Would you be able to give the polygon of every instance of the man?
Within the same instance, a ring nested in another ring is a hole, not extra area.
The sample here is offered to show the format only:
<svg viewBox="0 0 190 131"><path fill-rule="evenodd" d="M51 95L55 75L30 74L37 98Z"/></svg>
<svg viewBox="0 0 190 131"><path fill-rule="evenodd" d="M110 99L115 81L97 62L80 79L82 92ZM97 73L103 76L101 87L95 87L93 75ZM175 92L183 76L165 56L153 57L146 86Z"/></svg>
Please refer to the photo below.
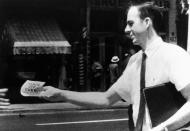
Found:
<svg viewBox="0 0 190 131"><path fill-rule="evenodd" d="M110 79L110 84L112 85L118 78L120 74L118 73L120 73L119 70L119 62L120 60L118 56L113 56L111 60L111 63L109 65Z"/></svg>
<svg viewBox="0 0 190 131"><path fill-rule="evenodd" d="M187 101L178 111L167 120L155 127L151 129L151 123L148 112L146 106L143 124L142 131L159 131L170 130L174 131L185 124L190 121L190 55L186 51L179 47L175 45L163 42L161 38L158 35L155 29L156 28L155 19L155 13L157 13L156 7L151 3L146 3L138 5L134 5L129 8L127 18L127 25L125 30L130 36L134 44L141 46L142 50L139 51L131 57L127 66L121 77L105 92L77 92L61 90L49 86L44 88L45 91L43 91L40 96L48 100L55 101L66 100L66 101L80 105L89 106L99 106L106 107L116 102L121 99L125 100L133 105L133 119L135 126L137 122L138 113L140 102L140 74L142 59L142 54L145 53L146 55L146 62L145 83L146 87L152 86L160 84L167 82L172 82L175 86L178 91L182 94Z"/></svg>
<svg viewBox="0 0 190 131"><path fill-rule="evenodd" d="M92 65L92 84L91 82L92 89L90 90L95 91L99 91L101 86L101 82L102 76L103 67L100 62L95 60Z"/></svg>
<svg viewBox="0 0 190 131"><path fill-rule="evenodd" d="M6 92L9 90L5 88L4 89L0 89L0 108L4 106L8 106L10 103L9 104L9 99L3 98L4 96L5 98Z"/></svg>
<svg viewBox="0 0 190 131"><path fill-rule="evenodd" d="M132 47L131 47L127 50L130 50L124 54L124 58L122 62L122 65L121 72L123 72L127 65L131 56L135 54L137 51L138 50Z"/></svg>

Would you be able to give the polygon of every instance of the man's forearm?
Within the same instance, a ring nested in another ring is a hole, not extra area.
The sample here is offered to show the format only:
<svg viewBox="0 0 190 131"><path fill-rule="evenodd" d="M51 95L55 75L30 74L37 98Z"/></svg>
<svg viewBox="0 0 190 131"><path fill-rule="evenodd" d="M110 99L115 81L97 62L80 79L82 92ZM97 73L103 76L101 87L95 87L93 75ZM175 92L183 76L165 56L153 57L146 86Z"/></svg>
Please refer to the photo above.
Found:
<svg viewBox="0 0 190 131"><path fill-rule="evenodd" d="M111 104L107 98L106 97L105 93L103 92L80 92L70 91L64 90L61 93L61 97L62 95L63 99L71 103L83 106L94 107L106 107Z"/></svg>
<svg viewBox="0 0 190 131"><path fill-rule="evenodd" d="M168 128L169 131L173 131L183 126L189 122L190 120L190 100L186 102L176 113L167 120L161 124L163 125L163 126Z"/></svg>

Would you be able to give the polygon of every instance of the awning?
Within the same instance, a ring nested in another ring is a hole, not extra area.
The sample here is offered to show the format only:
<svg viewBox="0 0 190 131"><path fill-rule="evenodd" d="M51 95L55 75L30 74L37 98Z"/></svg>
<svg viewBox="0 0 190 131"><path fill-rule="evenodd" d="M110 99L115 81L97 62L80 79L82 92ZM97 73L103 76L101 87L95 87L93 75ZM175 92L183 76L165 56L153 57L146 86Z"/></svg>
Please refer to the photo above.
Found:
<svg viewBox="0 0 190 131"><path fill-rule="evenodd" d="M71 46L61 31L61 30L55 20L51 19L20 19L14 20L16 19L8 21L8 22L6 26L7 27L7 31L9 35L13 45L13 54L16 55L38 54L71 54Z"/></svg>
<svg viewBox="0 0 190 131"><path fill-rule="evenodd" d="M71 54L71 46L68 42L67 40L63 41L48 41L44 42L42 41L26 42L14 42L13 53L14 55L27 54Z"/></svg>

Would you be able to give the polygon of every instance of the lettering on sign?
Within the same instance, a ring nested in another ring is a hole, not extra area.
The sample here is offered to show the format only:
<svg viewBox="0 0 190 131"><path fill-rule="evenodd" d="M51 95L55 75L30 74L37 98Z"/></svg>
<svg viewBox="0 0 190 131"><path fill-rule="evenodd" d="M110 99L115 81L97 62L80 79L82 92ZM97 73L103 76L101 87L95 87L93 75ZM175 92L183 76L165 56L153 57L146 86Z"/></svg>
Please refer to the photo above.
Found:
<svg viewBox="0 0 190 131"><path fill-rule="evenodd" d="M117 7L118 5L119 0L91 0L91 6L94 7Z"/></svg>
<svg viewBox="0 0 190 131"><path fill-rule="evenodd" d="M97 7L101 8L108 7L114 8L125 7L129 4L129 1L127 0L90 0L91 4L91 7ZM163 8L167 9L169 8L169 1L167 0L153 0L155 4L161 7L165 7Z"/></svg>
<svg viewBox="0 0 190 131"><path fill-rule="evenodd" d="M170 5L169 1L167 0L154 0L154 3L160 7L163 7L168 9Z"/></svg>

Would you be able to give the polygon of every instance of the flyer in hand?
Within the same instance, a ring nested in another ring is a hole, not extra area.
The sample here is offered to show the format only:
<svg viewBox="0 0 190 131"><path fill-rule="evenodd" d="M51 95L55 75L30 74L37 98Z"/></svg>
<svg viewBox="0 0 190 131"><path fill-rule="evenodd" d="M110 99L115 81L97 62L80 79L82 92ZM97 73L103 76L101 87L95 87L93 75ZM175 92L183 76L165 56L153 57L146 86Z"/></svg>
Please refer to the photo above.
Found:
<svg viewBox="0 0 190 131"><path fill-rule="evenodd" d="M35 96L39 96L40 92L43 91L43 87L45 83L46 82L37 81L27 80L22 86L20 91L21 95L25 96L29 96L34 97Z"/></svg>

